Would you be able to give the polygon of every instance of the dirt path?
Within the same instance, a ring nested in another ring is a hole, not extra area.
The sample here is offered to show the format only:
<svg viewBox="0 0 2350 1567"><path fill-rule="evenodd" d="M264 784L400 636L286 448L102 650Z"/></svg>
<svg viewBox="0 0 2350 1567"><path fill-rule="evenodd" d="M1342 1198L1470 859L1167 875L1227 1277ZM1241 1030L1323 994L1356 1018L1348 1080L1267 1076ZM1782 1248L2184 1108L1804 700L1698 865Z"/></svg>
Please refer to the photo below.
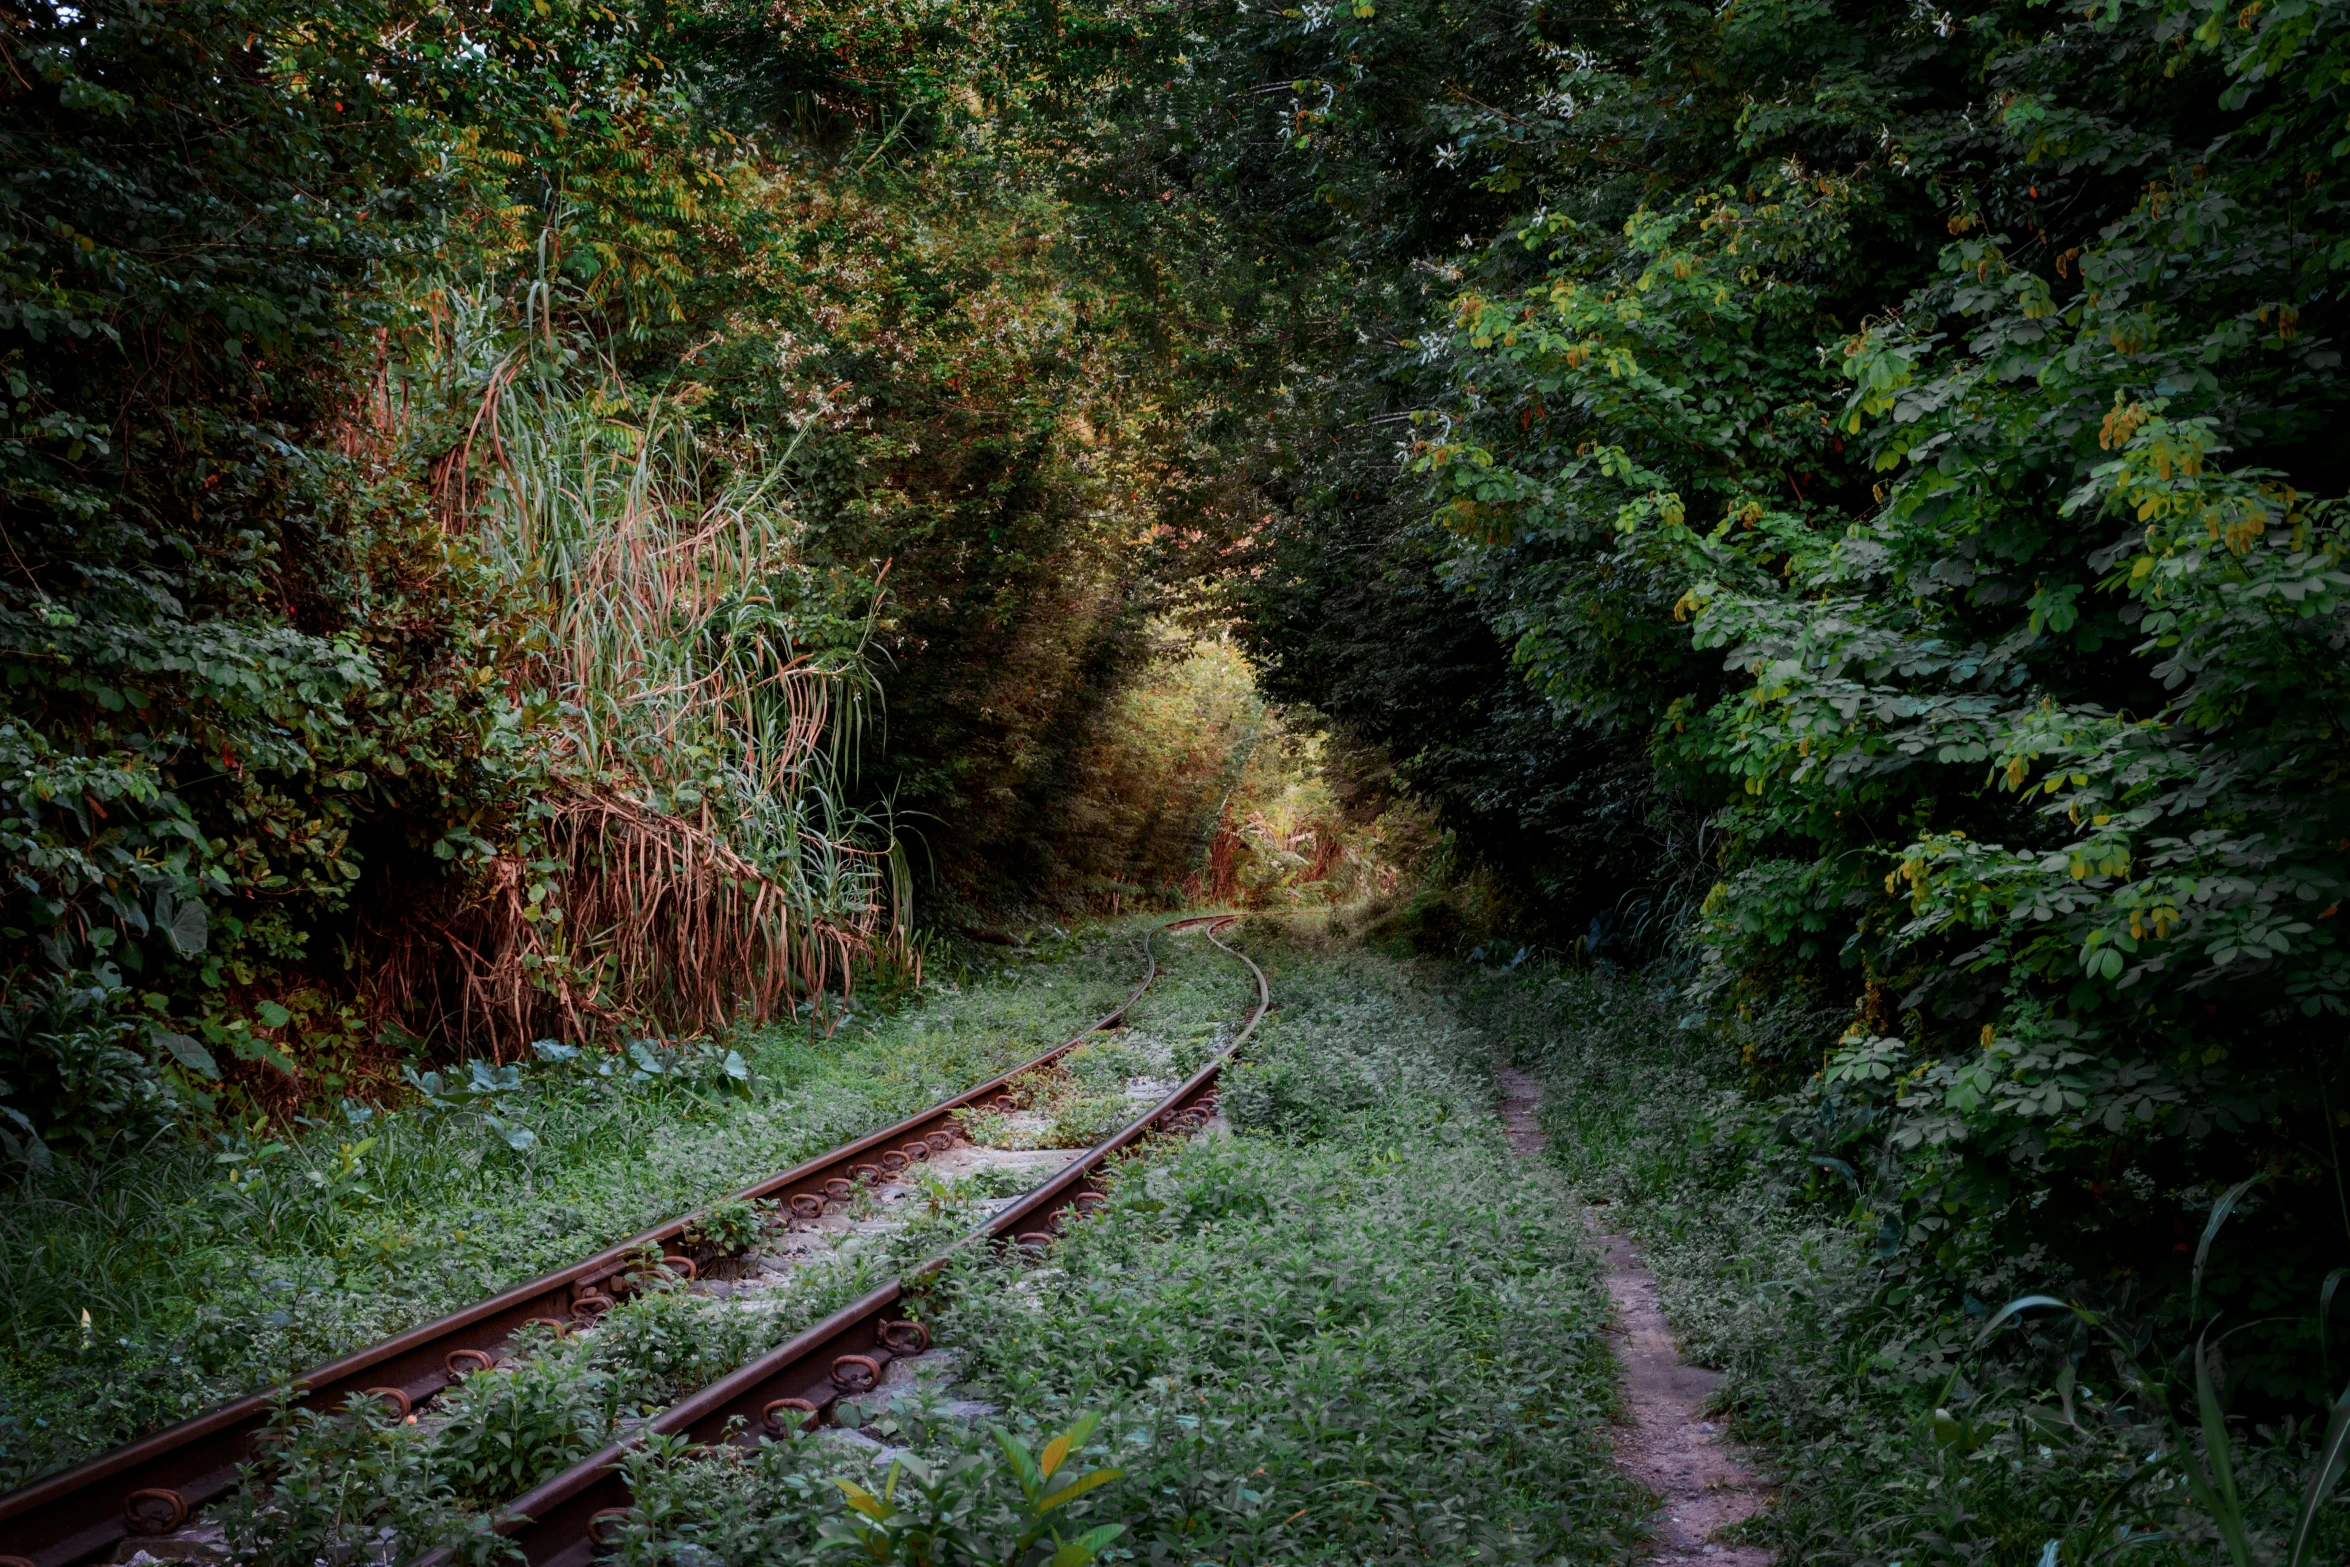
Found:
<svg viewBox="0 0 2350 1567"><path fill-rule="evenodd" d="M1720 1376L1682 1361L1658 1302L1654 1281L1626 1237L1606 1232L1603 1209L1586 1209L1585 1220L1607 1264L1606 1282L1619 1318L1611 1336L1624 1370L1622 1385L1624 1416L1613 1441L1620 1464L1661 1498L1651 1562L1705 1562L1711 1567L1770 1567L1774 1553L1761 1547L1715 1543L1711 1535L1762 1510L1766 1489L1702 1411ZM1505 1069L1498 1072L1503 1092L1502 1115L1511 1143L1522 1154L1537 1154L1545 1145L1536 1120L1540 1087L1527 1074Z"/></svg>

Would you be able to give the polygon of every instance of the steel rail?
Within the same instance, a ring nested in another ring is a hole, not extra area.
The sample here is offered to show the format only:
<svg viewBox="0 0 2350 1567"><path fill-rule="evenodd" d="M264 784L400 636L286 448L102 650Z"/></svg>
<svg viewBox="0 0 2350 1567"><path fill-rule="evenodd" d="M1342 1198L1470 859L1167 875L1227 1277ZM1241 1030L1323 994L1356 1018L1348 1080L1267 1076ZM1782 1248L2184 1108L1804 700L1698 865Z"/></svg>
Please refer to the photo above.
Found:
<svg viewBox="0 0 2350 1567"><path fill-rule="evenodd" d="M529 1567L586 1567L629 1512L632 1500L621 1460L646 1435L681 1436L696 1444L754 1448L767 1437L829 1421L838 1402L878 1386L893 1360L919 1354L930 1345L928 1328L905 1318L907 1308L958 1254L974 1244L1009 1243L1041 1252L1073 1218L1103 1203L1102 1178L1110 1159L1156 1131L1172 1133L1204 1127L1212 1114L1221 1070L1256 1030L1270 1002L1268 978L1255 962L1216 937L1234 915L1184 923L1207 925L1207 939L1250 969L1256 995L1227 1046L1157 1105L955 1245L649 1420L632 1432L510 1502L493 1527L515 1541ZM446 1550L424 1555L416 1567L447 1567Z"/></svg>
<svg viewBox="0 0 2350 1567"><path fill-rule="evenodd" d="M279 1395L270 1391L243 1397L0 1497L0 1567L72 1567L106 1558L126 1537L170 1534L199 1508L231 1492L273 1413ZM574 1263L311 1370L293 1381L299 1404L331 1409L354 1395L379 1397L404 1413L476 1369L486 1369L517 1330L531 1322L567 1323L607 1311L650 1247L669 1251L705 1209L693 1210ZM1156 928L1144 937L1145 974L1118 1005L1068 1040L1024 1064L884 1129L856 1139L735 1193L734 1200L779 1200L797 1214L821 1213L825 1201L953 1144L956 1112L1002 1093L1015 1078L1052 1062L1122 1019L1159 977L1152 939L1159 931L1209 923L1218 916L1192 916ZM689 1276L696 1270L688 1257L670 1254L663 1264Z"/></svg>

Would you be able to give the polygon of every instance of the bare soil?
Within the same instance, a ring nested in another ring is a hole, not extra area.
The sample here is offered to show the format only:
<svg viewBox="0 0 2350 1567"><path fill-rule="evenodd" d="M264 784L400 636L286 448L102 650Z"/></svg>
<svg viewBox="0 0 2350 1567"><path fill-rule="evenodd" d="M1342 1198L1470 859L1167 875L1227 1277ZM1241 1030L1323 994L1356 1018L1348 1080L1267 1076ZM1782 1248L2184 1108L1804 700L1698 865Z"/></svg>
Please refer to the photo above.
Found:
<svg viewBox="0 0 2350 1567"><path fill-rule="evenodd" d="M1775 1554L1762 1546L1722 1543L1714 1536L1762 1511L1769 1498L1766 1486L1708 1415L1707 1406L1721 1376L1683 1360L1658 1302L1655 1283L1628 1238L1608 1230L1606 1208L1586 1208L1584 1220L1606 1264L1606 1281L1618 1318L1610 1334L1624 1371L1620 1386L1622 1410L1613 1442L1618 1462L1659 1497L1651 1562L1705 1562L1711 1567L1771 1567ZM1512 1144L1521 1154L1538 1154L1545 1145L1538 1126L1539 1085L1527 1074L1505 1069L1498 1072L1503 1091L1502 1116Z"/></svg>

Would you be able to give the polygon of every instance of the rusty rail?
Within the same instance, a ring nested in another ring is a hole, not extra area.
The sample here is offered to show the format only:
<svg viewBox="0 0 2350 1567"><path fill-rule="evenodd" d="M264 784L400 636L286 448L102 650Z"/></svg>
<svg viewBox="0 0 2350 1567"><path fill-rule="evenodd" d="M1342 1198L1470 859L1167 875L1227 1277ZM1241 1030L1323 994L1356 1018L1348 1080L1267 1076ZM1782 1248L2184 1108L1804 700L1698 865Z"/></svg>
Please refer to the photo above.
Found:
<svg viewBox="0 0 2350 1567"><path fill-rule="evenodd" d="M252 1394L0 1497L0 1567L71 1567L106 1559L127 1536L170 1534L195 1511L232 1491L273 1411L276 1394ZM293 1382L303 1406L331 1409L354 1395L375 1395L404 1411L475 1370L488 1367L517 1330L533 1322L566 1323L608 1311L649 1247L670 1253L663 1263L690 1276L695 1264L678 1249L699 1208L570 1265L312 1370ZM800 1214L867 1181L952 1145L956 1112L1000 1094L1014 1078L1051 1062L1122 1019L1158 978L1152 939L1158 932L1215 922L1217 916L1192 916L1157 928L1144 938L1145 975L1119 1005L1065 1042L1012 1070L883 1130L852 1141L735 1193L735 1200L778 1200Z"/></svg>
<svg viewBox="0 0 2350 1567"><path fill-rule="evenodd" d="M690 1442L754 1447L768 1436L830 1420L837 1401L877 1386L893 1359L921 1353L929 1344L928 1328L906 1318L906 1308L957 1252L970 1245L1007 1242L1032 1251L1049 1247L1072 1218L1102 1203L1101 1178L1110 1158L1154 1132L1178 1133L1203 1127L1212 1114L1222 1068L1255 1030L1269 1004L1269 982L1258 964L1216 938L1233 916L1215 916L1162 926L1207 925L1207 939L1249 968L1257 992L1227 1047L1155 1107L941 1255L835 1313L794 1338L650 1419L624 1442L612 1444L513 1500L494 1526L518 1544L529 1567L586 1567L630 1508L631 1499L621 1459L627 1447L648 1434L686 1437ZM447 1567L447 1551L423 1557L416 1567Z"/></svg>

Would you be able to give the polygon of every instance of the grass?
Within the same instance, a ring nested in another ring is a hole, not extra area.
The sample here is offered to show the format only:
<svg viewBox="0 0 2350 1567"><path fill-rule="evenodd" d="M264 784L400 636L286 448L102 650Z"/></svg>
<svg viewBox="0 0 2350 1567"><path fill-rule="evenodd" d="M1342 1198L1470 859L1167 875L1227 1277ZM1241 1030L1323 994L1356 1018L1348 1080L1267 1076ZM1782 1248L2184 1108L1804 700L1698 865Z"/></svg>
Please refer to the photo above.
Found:
<svg viewBox="0 0 2350 1567"><path fill-rule="evenodd" d="M564 1263L968 1086L1062 1039L1115 1004L1141 972L1136 942L1152 920L1123 921L1025 953L963 983L939 982L912 1004L881 1014L856 1005L829 1040L787 1025L745 1032L708 1051L582 1059L471 1083L392 1113L253 1132L222 1144L161 1143L93 1165L64 1161L48 1172L18 1171L0 1207L0 1488L11 1487ZM1215 965L1179 953L1170 981L1137 1016L1187 1038L1237 1009L1232 964L1211 952Z"/></svg>
<svg viewBox="0 0 2350 1567"><path fill-rule="evenodd" d="M1781 1479L1780 1503L1755 1526L1788 1567L2212 1567L2269 1567L2287 1561L2317 1428L2228 1423L2216 1448L2199 1432L2190 1346L2131 1342L2126 1353L2073 1317L2045 1310L1991 1329L2000 1305L2046 1286L2047 1258L1986 1259L1959 1299L1930 1298L1881 1272L1848 1190L1768 1136L1770 1108L1748 1098L1736 1054L1711 1033L1681 1028L1675 995L1638 979L1534 965L1512 972L1463 972L1458 981L1464 1007L1519 1064L1544 1079L1544 1127L1565 1182L1638 1239L1668 1315L1692 1358L1727 1372L1723 1398L1737 1435L1760 1448ZM2245 1517L2239 1532L2198 1500L2191 1473L2211 1469L2214 1452L2231 1462ZM2308 1563L2350 1560L2350 1514L2339 1501L2321 1511Z"/></svg>
<svg viewBox="0 0 2350 1567"><path fill-rule="evenodd" d="M966 1256L925 1308L988 1422L936 1394L845 1414L902 1458L897 1474L836 1434L711 1455L656 1441L630 1456L640 1507L617 1546L620 1567L925 1560L923 1540L953 1537L964 1562L1028 1560L1021 1539L1063 1529L1066 1565L1098 1559L1178 1563L1615 1562L1635 1557L1646 1498L1611 1465L1602 1425L1614 1399L1604 1297L1579 1236L1580 1203L1605 1203L1637 1238L1692 1358L1725 1369L1724 1412L1779 1474L1779 1503L1751 1528L1791 1567L2275 1567L2289 1561L2313 1427L2198 1426L2191 1350L2099 1336L2059 1313L1990 1330L1995 1306L2035 1287L2032 1257L1986 1267L1962 1301L1888 1288L1847 1201L1775 1143L1720 1041L1679 1026L1672 996L1632 979L1534 965L1445 976L1258 921L1245 937L1272 974L1276 1009L1225 1087L1230 1135L1157 1143L1115 1171L1111 1201L1044 1261ZM1103 930L885 1017L855 1020L830 1044L778 1032L746 1037L747 1090L714 1050L641 1083L563 1067L442 1112L383 1117L364 1153L344 1130L311 1129L280 1153L153 1150L144 1178L89 1199L55 1186L9 1208L8 1269L83 1250L105 1265L38 1275L7 1371L11 1412L46 1412L48 1442L111 1440L142 1406L319 1358L329 1327L362 1338L566 1258L1003 1064L1109 1004L1131 978L1130 949ZM370 1411L291 1418L267 1486L229 1520L246 1559L295 1567L385 1538L495 1559L483 1512L652 1410L758 1353L964 1228L995 1182L937 1182L910 1230L861 1239L757 1309L675 1292L628 1301L590 1338L539 1345L510 1369L477 1377L413 1427ZM1204 1059L1246 991L1231 962L1194 940L1166 941L1167 976L1132 1022L1035 1086L1054 1113L1108 1097L1125 1077ZM1549 1162L1511 1155L1492 1116L1494 1051L1543 1075ZM1076 1429L1070 1473L1117 1470L1069 1508L1038 1511L1046 1439ZM73 1301L101 1297L94 1280L140 1311L146 1336L79 1334ZM2321 1509L2305 1563L2343 1561L2350 1537L2341 1503ZM449 1269L418 1268L404 1238L431 1224ZM211 1325L229 1371L191 1372ZM206 1297L187 1286L235 1269L237 1282Z"/></svg>
<svg viewBox="0 0 2350 1567"><path fill-rule="evenodd" d="M1109 1205L1038 1266L1005 1257L959 1267L934 1311L941 1341L962 1354L962 1395L992 1402L1005 1437L1031 1447L1098 1414L1076 1461L1120 1474L1068 1510L1064 1528L1110 1559L1176 1563L1605 1562L1629 1559L1646 1499L1612 1467L1600 1426L1614 1399L1604 1296L1552 1177L1512 1156L1496 1124L1485 1044L1397 964L1357 950L1313 945L1260 922L1247 939L1272 974L1277 1009L1224 1093L1234 1133L1159 1146L1120 1170ZM978 1429L922 1404L877 1418L873 1430L922 1466L899 1474L888 1529L850 1523L836 1477L878 1491L887 1470L835 1438L773 1444L751 1459L648 1450L637 1459L638 1516L619 1560L732 1564L837 1561L844 1529L862 1529L859 1559L916 1562L925 1533L960 1528L974 1544L958 1560L993 1560L1024 1514L1017 1466Z"/></svg>
<svg viewBox="0 0 2350 1567"><path fill-rule="evenodd" d="M865 646L872 604L840 604L841 586L807 564L782 455L751 451L700 430L676 402L635 404L615 382L567 377L527 350L508 349L482 301L452 296L454 330L417 369L478 409L442 492L452 530L544 631L503 674L513 700L561 714L561 725L537 730L544 773L529 824L447 925L404 932L377 976L411 1026L477 1041L496 1059L512 1060L548 1031L607 1040L660 1025L687 1033L773 1018L797 997L822 994L861 960L909 961L905 864L888 825L836 803L880 698ZM445 443L448 432L429 425L413 433Z"/></svg>
<svg viewBox="0 0 2350 1567"><path fill-rule="evenodd" d="M407 1425L365 1404L338 1412L286 1411L250 1486L220 1512L237 1559L264 1564L346 1560L359 1552L408 1559L435 1545L453 1546L462 1561L488 1561L504 1551L484 1526L500 1505L631 1427L632 1423L712 1381L968 1233L978 1221L977 1199L997 1192L995 1182L932 1180L903 1227L858 1235L772 1293L723 1300L666 1286L626 1300L604 1316L593 1333L568 1337L534 1336L519 1344L510 1363L472 1376ZM1216 1014L1236 1011L1236 976L1229 960L1196 942L1162 942L1166 994L1148 1010L1153 1025L1177 1039L1213 1035ZM1098 943L1077 945L1025 976L1033 991L1091 990L1102 949Z"/></svg>

